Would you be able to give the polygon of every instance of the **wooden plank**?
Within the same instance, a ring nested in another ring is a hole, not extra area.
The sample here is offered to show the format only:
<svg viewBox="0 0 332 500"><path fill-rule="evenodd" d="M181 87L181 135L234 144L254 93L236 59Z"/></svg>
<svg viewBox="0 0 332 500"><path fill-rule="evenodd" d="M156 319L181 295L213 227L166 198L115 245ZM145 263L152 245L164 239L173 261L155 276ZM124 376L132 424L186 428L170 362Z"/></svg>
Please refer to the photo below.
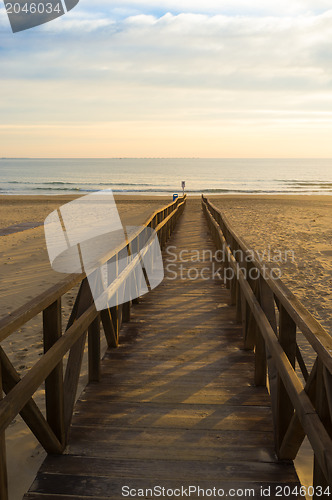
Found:
<svg viewBox="0 0 332 500"><path fill-rule="evenodd" d="M97 387L96 390L89 388L84 392L93 400L104 400L121 402L126 401L129 403L143 403L154 402L166 404L173 403L179 404L185 402L189 404L207 404L205 403L244 406L250 405L255 406L261 406L266 404L266 392L257 387L246 387L240 391L235 387L223 387L218 390L212 387L196 387L178 384L172 389L169 387L155 387L154 389L148 390L140 385L131 385L131 388L127 387L125 391L121 391L116 387L109 386L105 387Z"/></svg>
<svg viewBox="0 0 332 500"><path fill-rule="evenodd" d="M107 358L112 359L113 373L111 368L106 366L110 361L102 363L104 377L101 383L102 390L108 389L112 387L116 387L124 391L131 388L144 387L150 386L150 389L166 386L171 387L171 384L175 384L179 383L182 386L192 387L192 391L197 385L196 380L192 378L192 372L179 364L167 363L166 367L170 372L167 377L161 382L164 370L164 365L144 363L143 359L141 363L137 362L128 364L129 360L121 367L121 359ZM193 365L193 370L199 370L200 374L200 386L204 385L213 388L217 391L223 390L223 388L237 389L240 385L244 391L249 387L252 392L253 374L252 367L254 363L234 363L234 365L227 363L221 363L215 364L216 369L225 370L213 377L216 372L206 367L200 363ZM270 399L266 391L260 391L265 400L264 406L270 406ZM151 376L147 375L145 371L151 369ZM119 372L115 370L120 366ZM128 374L126 377L126 370Z"/></svg>
<svg viewBox="0 0 332 500"><path fill-rule="evenodd" d="M96 457L106 457L115 459L126 458L161 460L176 460L180 457L184 460L199 460L200 462L212 460L232 461L245 460L263 462L276 462L273 444L273 432L268 432L241 430L209 430L190 428L145 428L139 427L135 428L127 427L113 428L109 426L98 426L94 427L90 426L74 426L71 430L71 440L69 451L71 455L86 456L91 458ZM196 453L199 442L200 454Z"/></svg>
<svg viewBox="0 0 332 500"><path fill-rule="evenodd" d="M103 377L101 383L89 385L79 399L71 426L70 441L66 454L57 461L46 461L28 495L44 495L51 499L51 495L119 498L123 481L145 487L157 481L173 485L190 483L198 478L203 485L250 486L258 493L261 485L291 484L298 485L298 479L291 463L278 463L274 454L271 415L266 388L253 386L253 353L242 349L241 327L236 324L235 309L230 308L225 289L217 280L185 282L167 282L143 297L139 307L134 308L131 323L123 325L119 350L108 350L102 363ZM188 210L181 220L179 228L170 241L179 248L213 249L211 240L205 241L205 230L200 212ZM206 266L206 261L197 266Z"/></svg>
<svg viewBox="0 0 332 500"><path fill-rule="evenodd" d="M133 429L143 428L145 429L156 428L169 429L167 428L207 430L211 428L215 430L234 430L245 431L250 427L251 431L273 432L270 407L215 405L207 404L203 405L185 404L171 404L167 405L154 403L142 405L135 403L119 402L115 403L96 401L90 409L90 403L82 401L76 406L75 417L72 425L81 427L96 426L118 428L125 428L129 427Z"/></svg>
<svg viewBox="0 0 332 500"><path fill-rule="evenodd" d="M47 497L42 493L31 492L30 494L29 492L24 495L23 500L78 500L88 500L86 499L90 497L79 495L74 495L70 494L70 495L47 494ZM94 495L94 500L109 500L109 495L108 497L102 496L104 497L98 496L98 497ZM90 499L91 500L91 496Z"/></svg>
<svg viewBox="0 0 332 500"><path fill-rule="evenodd" d="M59 461L59 457L48 457L40 469L40 474L55 474L60 476L69 476L96 477L102 480L109 475L108 471L112 471L111 475L112 479L121 478L153 479L158 478L159 481L174 480L181 480L186 477L186 482L194 480L199 481L230 481L236 479L239 483L252 480L275 483L281 480L287 482L294 482L296 479L290 468L283 468L277 463L252 462L244 461L236 463L219 461L181 460L181 455L178 460L148 460L97 458L93 460L89 457L72 456L64 455Z"/></svg>
<svg viewBox="0 0 332 500"><path fill-rule="evenodd" d="M61 444L65 446L65 428L64 405L63 363L62 360L60 362L45 380L45 394L47 421ZM61 299L57 299L56 301L43 311L43 340L45 353L55 344L62 335L61 318Z"/></svg>
<svg viewBox="0 0 332 500"><path fill-rule="evenodd" d="M117 478L86 476L79 478L76 476L64 475L40 474L33 486L39 493L49 495L47 498L55 498L50 495L59 495L58 498L62 495L66 498L74 493L74 498L81 497L97 499L104 498L117 500L125 497L121 494L123 485L142 492L142 498L157 498L157 496L153 496L153 489L156 485L156 479L150 478ZM270 498L273 500L277 499L276 492L277 483L253 481L225 481L217 479L213 481L213 487L217 490L231 492L230 497L239 498L244 495L244 490L249 490L251 498L259 498L263 488L265 492L271 492ZM192 482L190 483L179 480L168 479L164 486L164 492L165 498L169 498L176 499L174 495L166 497L166 490L176 490L176 496L182 487L186 488L188 497L189 495L188 489ZM211 490L211 480L200 479L199 484L201 490ZM298 483L284 481L283 485L290 488L291 492ZM191 500L197 500L202 498L202 492L199 497L197 491L197 495L191 494L190 496ZM288 498L294 500L299 498L291 493ZM233 496L239 489L240 497ZM144 494L146 488L152 493Z"/></svg>

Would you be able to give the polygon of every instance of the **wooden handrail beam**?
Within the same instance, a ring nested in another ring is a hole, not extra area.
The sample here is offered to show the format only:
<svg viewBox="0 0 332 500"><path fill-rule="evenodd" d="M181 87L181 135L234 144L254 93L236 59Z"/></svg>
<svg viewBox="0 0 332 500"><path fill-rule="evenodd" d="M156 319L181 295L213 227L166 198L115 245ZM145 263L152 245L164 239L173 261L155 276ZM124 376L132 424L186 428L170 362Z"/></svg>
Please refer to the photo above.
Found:
<svg viewBox="0 0 332 500"><path fill-rule="evenodd" d="M311 315L279 279L267 279L260 276L261 285L268 289L272 301L276 300L279 310L279 333L275 320L274 305L265 303L261 294L257 298L251 285L233 254L234 244L245 253L249 253L249 248L245 242L237 236L221 212L202 196L203 208L218 248L222 246L225 252L227 265L232 269L241 289L241 294L236 294L237 300L240 300L240 295L245 299L240 308L249 308L267 348L266 357L271 357L280 381L279 385L274 384L270 389L273 403L276 393L278 397L274 406L276 433L276 448L279 458L296 454L303 438L302 430L307 435L315 454L315 484L332 484L332 458L331 419L331 397L327 397L325 389L331 386L330 371L332 364L332 339L319 323ZM315 366L309 377L305 389L295 371L296 347L296 327L302 330L316 351L321 368L320 385L320 395L315 409L315 396L312 392L313 383L316 376ZM253 264L261 272L262 265L254 259ZM258 340L258 355L262 355L262 346ZM257 378L261 382L264 375L260 374Z"/></svg>
<svg viewBox="0 0 332 500"><path fill-rule="evenodd" d="M42 293L16 310L4 317L0 319L0 343L12 333L44 310L80 282L87 276L84 272L80 274L70 274L58 283ZM111 254L105 256L104 263L129 244L125 242L111 252ZM144 224L145 227L149 227L152 222L163 210L157 210L148 218ZM174 202L166 206L168 207L179 207L184 205L186 196L183 198L179 198ZM139 230L130 237L130 243L140 232Z"/></svg>
<svg viewBox="0 0 332 500"><path fill-rule="evenodd" d="M328 333L279 278L275 277L272 279L267 276L266 281L272 291L283 305L289 314L322 360L328 370L332 375L332 337ZM246 241L236 234L226 216L204 197L202 197L203 201L208 204L209 208L218 213L228 231L232 236L245 255L253 255L252 250ZM261 263L256 259L252 262L262 274L264 270ZM271 268L265 263L265 269L271 270Z"/></svg>
<svg viewBox="0 0 332 500"><path fill-rule="evenodd" d="M100 321L102 321L107 342L109 347L116 347L118 342L118 333L123 319L129 321L131 301L126 304L126 308L122 312L122 305L98 312L93 301L86 274L82 273L78 275L70 275L0 321L0 342L37 315L43 312L44 354L22 379L0 347L0 498L7 499L7 480L4 432L15 417L20 414L47 452L52 453L62 453L65 447L74 407L87 331L89 335L89 382L100 380ZM118 292L129 275L141 261L149 247L141 248L142 236L147 227L154 228L163 246L175 226L176 221L185 206L186 195L156 211L148 218L145 224L114 250L102 258L101 265L122 255L127 255L130 244L137 248L140 259L134 259L123 269L118 271L106 291L109 298ZM79 283L81 285L64 334L61 327L61 297ZM32 398L35 392L46 380L45 389L47 416L47 422ZM70 351L64 378L62 369L63 357ZM2 381L6 396L2 398Z"/></svg>

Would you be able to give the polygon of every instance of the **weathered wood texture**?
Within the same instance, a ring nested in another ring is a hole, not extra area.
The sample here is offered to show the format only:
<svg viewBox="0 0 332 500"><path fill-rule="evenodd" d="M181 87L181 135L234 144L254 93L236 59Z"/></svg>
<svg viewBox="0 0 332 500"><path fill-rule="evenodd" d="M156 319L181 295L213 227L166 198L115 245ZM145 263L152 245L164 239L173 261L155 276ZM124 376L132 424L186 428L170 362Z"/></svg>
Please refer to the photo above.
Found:
<svg viewBox="0 0 332 500"><path fill-rule="evenodd" d="M253 488L259 497L260 486L271 486L273 499L276 484L298 486L298 478L291 462L278 462L274 452L273 425L269 397L265 387L254 387L254 356L252 352L243 350L242 330L236 321L236 309L230 305L230 294L218 279L211 279L212 262L190 262L190 251L215 250L209 237L202 212L188 201L185 211L168 243L177 247L176 251L189 250L184 256L185 262L165 262L167 278L174 278L174 272L178 273L177 279L167 279L156 289L141 299L131 312L131 321L122 326L119 349L107 351L101 367L102 378L100 384L89 384L76 405L70 433L69 445L64 455L47 457L25 499L121 499L121 487L127 485L136 488L147 488L157 485L173 488L181 486L196 485L207 488ZM205 268L204 279L181 279L180 265L184 274L192 267L201 271ZM172 265L167 273L167 263Z"/></svg>
<svg viewBox="0 0 332 500"><path fill-rule="evenodd" d="M225 279L230 289L239 289L232 297L241 313L236 316L241 321L245 348L255 350L255 384L266 386L268 374L274 422L276 453L280 459L295 459L305 436L307 436L314 452L315 461L313 479L314 486L323 487L324 494L317 490L313 498L329 498L332 491L324 488L332 486L332 443L331 408L332 338L265 263L260 262L246 242L237 235L224 214L203 196L201 205L217 248L222 249L225 259ZM297 331L301 331L316 353L317 357L313 367L307 367L297 342ZM305 382L304 385L299 377L300 372Z"/></svg>
<svg viewBox="0 0 332 500"><path fill-rule="evenodd" d="M44 354L22 379L1 346L0 354L0 500L7 500L8 494L6 471L5 431L15 417L19 413L46 451L53 454L61 454L66 447L74 405L76 399L83 354L88 333L89 381L98 381L100 377L100 319L109 347L118 347L118 335L122 322L129 321L131 302L127 303L124 309L119 305L98 313L94 303L87 277L83 274L78 276L70 276L44 293L4 318L0 320L0 342L29 320L41 312L43 313L43 326ZM102 290L109 298L120 293L130 273L136 274L136 267L150 250L152 241L146 241L145 235L147 227L154 228L161 244L164 245L174 228L185 206L185 196L156 211L148 218L144 225L112 251L104 255L100 263L116 262L134 248L136 256L121 269L116 266L116 274ZM66 329L62 333L62 323L61 296L80 281L81 283ZM45 381L46 419L32 398L36 391ZM65 375L63 371L63 357L69 352ZM100 280L100 270L95 270L94 279ZM6 394L3 399L1 386Z"/></svg>

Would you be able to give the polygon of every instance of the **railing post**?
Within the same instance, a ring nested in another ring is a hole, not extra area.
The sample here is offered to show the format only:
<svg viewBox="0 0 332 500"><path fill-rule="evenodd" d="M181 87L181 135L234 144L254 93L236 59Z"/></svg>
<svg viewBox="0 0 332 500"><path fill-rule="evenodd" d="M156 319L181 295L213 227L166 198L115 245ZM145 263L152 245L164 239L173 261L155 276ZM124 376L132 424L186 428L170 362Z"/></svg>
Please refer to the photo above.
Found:
<svg viewBox="0 0 332 500"><path fill-rule="evenodd" d="M237 281L236 277L233 277L230 284L231 300L231 305L234 306L236 305L236 285Z"/></svg>
<svg viewBox="0 0 332 500"><path fill-rule="evenodd" d="M274 424L276 449L278 458L288 460L294 459L303 440L306 431L315 453L314 466L314 499L327 498L332 494L326 488L331 485L331 465L330 442L327 434L332 438L332 376L330 366L325 364L325 355L320 359L320 350L316 350L318 357L309 376L298 348L296 336L297 324L285 307L297 314L304 314L288 300L287 291L280 288L280 298L278 293L268 280L257 274L256 265L260 271L260 265L255 260L240 263L248 274L247 280L282 348L277 361L267 346L239 284L235 288L237 311L237 320L242 315L243 324L246 342L251 343L252 334L255 333L253 340L255 347L255 385L266 385L268 373ZM224 221L220 212L216 210L202 197L203 210L213 237L217 234L214 221L217 221L228 244L232 246L232 251L237 248L237 240L228 225ZM303 394L300 389L298 396L301 410L296 406L298 413L296 412L288 394L294 394L294 389L299 390L295 373L296 357L306 382ZM308 419L317 429L317 433L305 425ZM278 370L283 374L286 368L289 376L283 382ZM279 311L279 329L276 320L276 305ZM234 287L232 282L231 291L231 299L234 304ZM315 414L308 404L308 397L315 407ZM248 254L248 248L244 243L243 247ZM310 334L317 336L313 328ZM277 339L271 338L273 343ZM271 330L266 334L271 335ZM315 350L314 345L308 337Z"/></svg>
<svg viewBox="0 0 332 500"><path fill-rule="evenodd" d="M118 290L116 293L116 304L115 306L110 308L110 312L114 329L115 339L116 346L118 346L119 334L119 316L118 295ZM110 274L108 278L109 280L109 284L111 284L118 276L118 255L115 255L112 259L112 264L113 262L112 268L113 272L111 277Z"/></svg>
<svg viewBox="0 0 332 500"><path fill-rule="evenodd" d="M241 323L242 319L241 302L241 287L239 282L237 279L236 284L236 319L237 323Z"/></svg>
<svg viewBox="0 0 332 500"><path fill-rule="evenodd" d="M278 418L277 413L278 381L278 372L274 361L267 347L266 349L266 358L268 370L269 387L270 391L272 415L273 415L275 444L277 442L277 422ZM260 305L277 337L277 323L275 311L274 296L272 291L261 274L259 281L259 285Z"/></svg>
<svg viewBox="0 0 332 500"><path fill-rule="evenodd" d="M317 371L316 394L316 411L328 433L332 436L332 426L328 403L328 395L327 395L324 377L324 367L322 361L317 357ZM320 495L317 487L322 487L324 491L329 485L328 481L320 465L319 464L316 456L314 456L313 484L315 491L314 500L321 498L329 498L329 495Z"/></svg>
<svg viewBox="0 0 332 500"><path fill-rule="evenodd" d="M250 308L244 294L241 290L240 294L241 296L241 307L242 321L242 325L244 344L244 350L250 350L254 349L256 336L256 323ZM245 266L245 270L247 269Z"/></svg>
<svg viewBox="0 0 332 500"><path fill-rule="evenodd" d="M244 350L254 350L257 334L257 326L256 321L250 307L244 298L245 303L244 326Z"/></svg>
<svg viewBox="0 0 332 500"><path fill-rule="evenodd" d="M256 386L261 386L265 387L267 379L267 366L266 351L265 342L263 337L257 326L256 330L255 351L255 376L254 378Z"/></svg>
<svg viewBox="0 0 332 500"><path fill-rule="evenodd" d="M89 382L100 382L100 316L98 315L88 328L88 354L89 376Z"/></svg>
<svg viewBox="0 0 332 500"><path fill-rule="evenodd" d="M122 307L122 321L125 323L130 322L131 316L131 302L129 301L125 303L124 303Z"/></svg>
<svg viewBox="0 0 332 500"><path fill-rule="evenodd" d="M63 363L62 360L45 380L45 391L46 407L47 421L61 444L65 447L65 434L64 397ZM60 298L43 311L43 332L44 354L62 337L61 314L61 300Z"/></svg>
<svg viewBox="0 0 332 500"><path fill-rule="evenodd" d="M164 225L161 230L161 246L163 250L165 245L166 239L166 230Z"/></svg>
<svg viewBox="0 0 332 500"><path fill-rule="evenodd" d="M131 299L129 296L129 300L122 305L122 321L125 322L129 322L130 320ZM131 291L132 283L132 275L131 277L130 275L126 281L126 285ZM129 244L126 248L127 259L126 260L127 265L129 264L130 258L130 248ZM151 226L153 229L154 225L154 219ZM124 290L124 293L126 293L126 290Z"/></svg>
<svg viewBox="0 0 332 500"><path fill-rule="evenodd" d="M276 431L277 447L277 454L279 455L280 448L294 412L294 408L289 396L286 388L279 375L278 376L277 411L277 416L276 423L277 427ZM290 362L293 368L295 368L296 354L296 325L295 323L286 310L283 305L280 305L279 322L279 342Z"/></svg>
<svg viewBox="0 0 332 500"><path fill-rule="evenodd" d="M7 470L6 449L5 436L5 432L0 434L0 496L1 500L8 500L8 489ZM2 371L1 360L0 363L0 402L3 398L2 377Z"/></svg>

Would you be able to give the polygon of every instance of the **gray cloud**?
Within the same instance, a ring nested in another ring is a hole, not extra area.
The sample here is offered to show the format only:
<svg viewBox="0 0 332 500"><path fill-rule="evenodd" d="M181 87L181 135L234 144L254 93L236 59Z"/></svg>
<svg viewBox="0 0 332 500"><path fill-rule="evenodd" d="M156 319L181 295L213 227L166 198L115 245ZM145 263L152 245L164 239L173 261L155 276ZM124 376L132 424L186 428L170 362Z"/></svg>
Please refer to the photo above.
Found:
<svg viewBox="0 0 332 500"><path fill-rule="evenodd" d="M331 84L332 76L330 39L332 34L332 10L322 13L280 17L266 16L232 16L183 13L178 15L166 14L161 17L143 14L131 16L118 20L102 11L103 2L97 1L100 10L91 15L85 10L75 9L72 13L28 34L13 36L5 32L1 20L0 57L2 72L2 95L7 95L7 100L0 105L2 123L26 122L37 123L51 118L56 121L152 119L246 119L266 120L268 116L275 120L277 110L284 110L287 118L294 119L294 111L302 114L308 109L308 117L312 119L311 113L331 110ZM128 2L127 6L144 5L148 8L151 2ZM219 2L207 2L207 8L216 9ZM179 2L179 8L189 8L189 2ZM302 9L313 4L300 2ZM165 7L171 7L172 2L164 2Z"/></svg>

